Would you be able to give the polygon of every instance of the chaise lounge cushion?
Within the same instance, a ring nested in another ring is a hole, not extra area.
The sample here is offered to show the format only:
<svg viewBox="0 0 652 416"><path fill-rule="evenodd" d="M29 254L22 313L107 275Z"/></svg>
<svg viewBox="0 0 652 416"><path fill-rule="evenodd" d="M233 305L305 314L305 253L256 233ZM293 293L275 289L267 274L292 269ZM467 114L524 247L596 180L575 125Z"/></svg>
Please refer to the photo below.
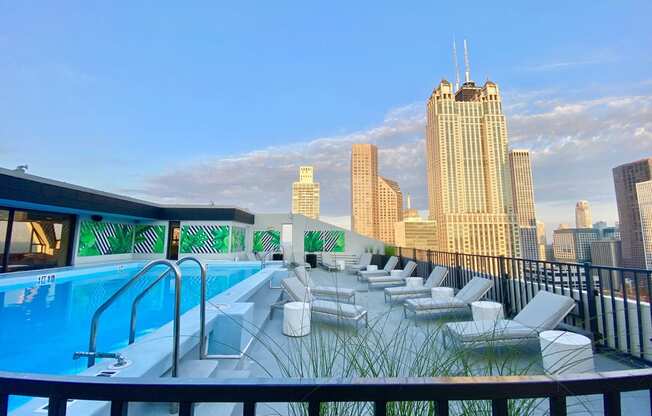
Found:
<svg viewBox="0 0 652 416"><path fill-rule="evenodd" d="M355 296L355 290L350 288L339 287L331 286L317 286L310 289L312 294L316 296L326 296L346 299Z"/></svg>
<svg viewBox="0 0 652 416"><path fill-rule="evenodd" d="M365 312L365 309L359 306L346 303L341 303L323 300L314 300L311 304L311 309L313 312L349 318L356 318Z"/></svg>
<svg viewBox="0 0 652 416"><path fill-rule="evenodd" d="M464 308L468 307L468 303L455 298L451 298L450 300L435 300L431 298L421 298L417 299L409 299L405 301L405 306L412 310L418 311L422 311L442 309Z"/></svg>
<svg viewBox="0 0 652 416"><path fill-rule="evenodd" d="M512 340L536 338L538 334L536 330L511 320L486 320L482 321L455 322L447 324L447 327L458 340L465 343L472 342L483 342L490 341L494 339L505 340Z"/></svg>

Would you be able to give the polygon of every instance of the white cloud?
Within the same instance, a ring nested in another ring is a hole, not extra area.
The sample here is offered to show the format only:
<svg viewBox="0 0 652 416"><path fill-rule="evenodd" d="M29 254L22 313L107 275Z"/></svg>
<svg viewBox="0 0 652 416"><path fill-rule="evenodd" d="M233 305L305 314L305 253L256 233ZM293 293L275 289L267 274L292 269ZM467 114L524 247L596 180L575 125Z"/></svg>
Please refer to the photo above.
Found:
<svg viewBox="0 0 652 416"><path fill-rule="evenodd" d="M288 211L290 206L290 185L296 178L298 165L313 164L322 189L322 212L329 221L341 225L350 212L349 168L351 143L368 142L379 145L380 174L398 181L403 191L412 195L413 206L419 209L427 208L424 153L425 103L416 103L391 110L380 125L370 129L337 136L321 138L227 157L188 161L159 175L147 178L141 188L130 192L142 197L169 202L215 202L219 204L242 206L256 212ZM562 222L572 222L575 200L588 199L594 205L594 218L614 221L616 216L611 169L616 165L652 155L652 95L612 96L583 100L550 99L550 94L516 94L506 94L506 108L510 141L513 147L531 149L533 157L537 210L540 218L553 227Z"/></svg>

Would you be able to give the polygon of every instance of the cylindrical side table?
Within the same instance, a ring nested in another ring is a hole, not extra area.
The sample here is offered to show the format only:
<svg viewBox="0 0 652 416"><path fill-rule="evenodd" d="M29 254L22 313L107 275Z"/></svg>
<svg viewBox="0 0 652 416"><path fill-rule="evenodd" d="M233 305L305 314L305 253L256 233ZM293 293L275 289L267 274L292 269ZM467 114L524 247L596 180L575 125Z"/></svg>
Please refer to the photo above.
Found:
<svg viewBox="0 0 652 416"><path fill-rule="evenodd" d="M594 362L592 344L590 339L582 335L565 331L551 330L540 332L539 337L540 345L543 362L543 366L546 372L554 374L569 373L594 372Z"/></svg>
<svg viewBox="0 0 652 416"><path fill-rule="evenodd" d="M500 303L488 301L477 301L471 303L471 306L473 318L474 321L490 320L494 320L503 319L503 311L502 304Z"/></svg>
<svg viewBox="0 0 652 416"><path fill-rule="evenodd" d="M394 277L402 277L403 275L403 270L392 270L390 273L391 276Z"/></svg>
<svg viewBox="0 0 652 416"><path fill-rule="evenodd" d="M366 271L376 271L378 270L378 266L376 265L369 265L366 267Z"/></svg>
<svg viewBox="0 0 652 416"><path fill-rule="evenodd" d="M289 302L284 305L283 330L283 335L298 337L307 335L310 333L311 323L310 303L304 302Z"/></svg>
<svg viewBox="0 0 652 416"><path fill-rule="evenodd" d="M431 295L433 299L433 300L444 301L448 300L454 297L454 289L449 287L433 287L431 290Z"/></svg>

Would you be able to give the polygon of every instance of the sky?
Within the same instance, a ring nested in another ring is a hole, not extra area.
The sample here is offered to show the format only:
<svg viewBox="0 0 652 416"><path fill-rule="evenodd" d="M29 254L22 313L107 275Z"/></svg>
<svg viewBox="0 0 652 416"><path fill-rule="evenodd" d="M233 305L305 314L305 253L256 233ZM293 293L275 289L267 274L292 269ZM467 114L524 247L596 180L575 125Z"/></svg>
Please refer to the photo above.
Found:
<svg viewBox="0 0 652 416"><path fill-rule="evenodd" d="M372 142L380 147L380 174L398 181L404 193L410 193L415 208L426 210L424 112L426 100L441 79L455 79L451 48L453 39L468 39L472 78L481 83L490 78L501 87L511 147L532 150L537 215L551 230L561 223L573 223L575 201L586 198L592 205L594 220L617 221L611 168L652 154L652 2L648 1L442 2L261 2L70 2L0 1L0 167L29 164L29 173L158 202L231 204L258 212L282 212L290 209L290 187L300 164L313 164L322 190L321 216L334 223L346 224L350 213L349 164L351 143Z"/></svg>

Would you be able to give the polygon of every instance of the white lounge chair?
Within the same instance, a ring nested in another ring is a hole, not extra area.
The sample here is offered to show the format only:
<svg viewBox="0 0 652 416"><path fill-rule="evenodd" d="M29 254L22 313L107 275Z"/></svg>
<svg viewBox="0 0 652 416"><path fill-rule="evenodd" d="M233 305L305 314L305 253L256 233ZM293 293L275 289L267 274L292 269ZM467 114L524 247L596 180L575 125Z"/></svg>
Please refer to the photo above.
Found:
<svg viewBox="0 0 652 416"><path fill-rule="evenodd" d="M299 266L294 269L294 273L302 284L310 289L311 294L318 298L323 298L327 299L343 301L355 304L355 295L356 293L354 289L336 286L315 286L306 268L302 266Z"/></svg>
<svg viewBox="0 0 652 416"><path fill-rule="evenodd" d="M480 300L490 290L493 285L493 281L491 280L476 276L471 279L454 297L449 300L437 300L430 298L407 299L404 303L404 314L407 318L407 312L410 311L414 314L415 318L419 315L429 315L446 312L457 312L468 311L472 302Z"/></svg>
<svg viewBox="0 0 652 416"><path fill-rule="evenodd" d="M391 256L388 260L382 270L370 271L367 270L358 272L358 280L367 281L369 277L389 276L398 263L398 258L395 256Z"/></svg>
<svg viewBox="0 0 652 416"><path fill-rule="evenodd" d="M346 266L346 271L351 274L355 274L361 271L366 270L366 267L371 263L372 259L372 253L363 253L360 257L357 264L351 264Z"/></svg>
<svg viewBox="0 0 652 416"><path fill-rule="evenodd" d="M343 303L327 300L315 299L307 288L296 278L286 278L281 281L281 285L287 295L291 301L311 303L311 314L339 321L345 320L354 322L357 328L358 322L363 319L365 320L365 326L368 326L368 315L366 310L360 306L347 303Z"/></svg>
<svg viewBox="0 0 652 416"><path fill-rule="evenodd" d="M434 286L439 288L448 274L448 268L441 266L435 266L422 287L409 287L405 286L384 288L385 303L386 301L392 302L396 300L401 300L418 298L431 297L431 290Z"/></svg>
<svg viewBox="0 0 652 416"><path fill-rule="evenodd" d="M541 289L530 301L512 320L476 321L449 323L446 326L453 339L463 345L484 344L490 343L505 344L521 343L537 339L540 332L553 329L562 322L566 315L572 311L575 306L575 301L570 297L549 292Z"/></svg>
<svg viewBox="0 0 652 416"><path fill-rule="evenodd" d="M336 271L339 269L334 256L332 253L327 252L323 252L321 258L321 264L326 270L331 271Z"/></svg>
<svg viewBox="0 0 652 416"><path fill-rule="evenodd" d="M400 270L401 273L390 274L389 276L373 276L368 278L368 283L369 289L376 287L396 286L405 284L405 278L410 277L416 268L417 264L413 261L409 261L403 270Z"/></svg>

